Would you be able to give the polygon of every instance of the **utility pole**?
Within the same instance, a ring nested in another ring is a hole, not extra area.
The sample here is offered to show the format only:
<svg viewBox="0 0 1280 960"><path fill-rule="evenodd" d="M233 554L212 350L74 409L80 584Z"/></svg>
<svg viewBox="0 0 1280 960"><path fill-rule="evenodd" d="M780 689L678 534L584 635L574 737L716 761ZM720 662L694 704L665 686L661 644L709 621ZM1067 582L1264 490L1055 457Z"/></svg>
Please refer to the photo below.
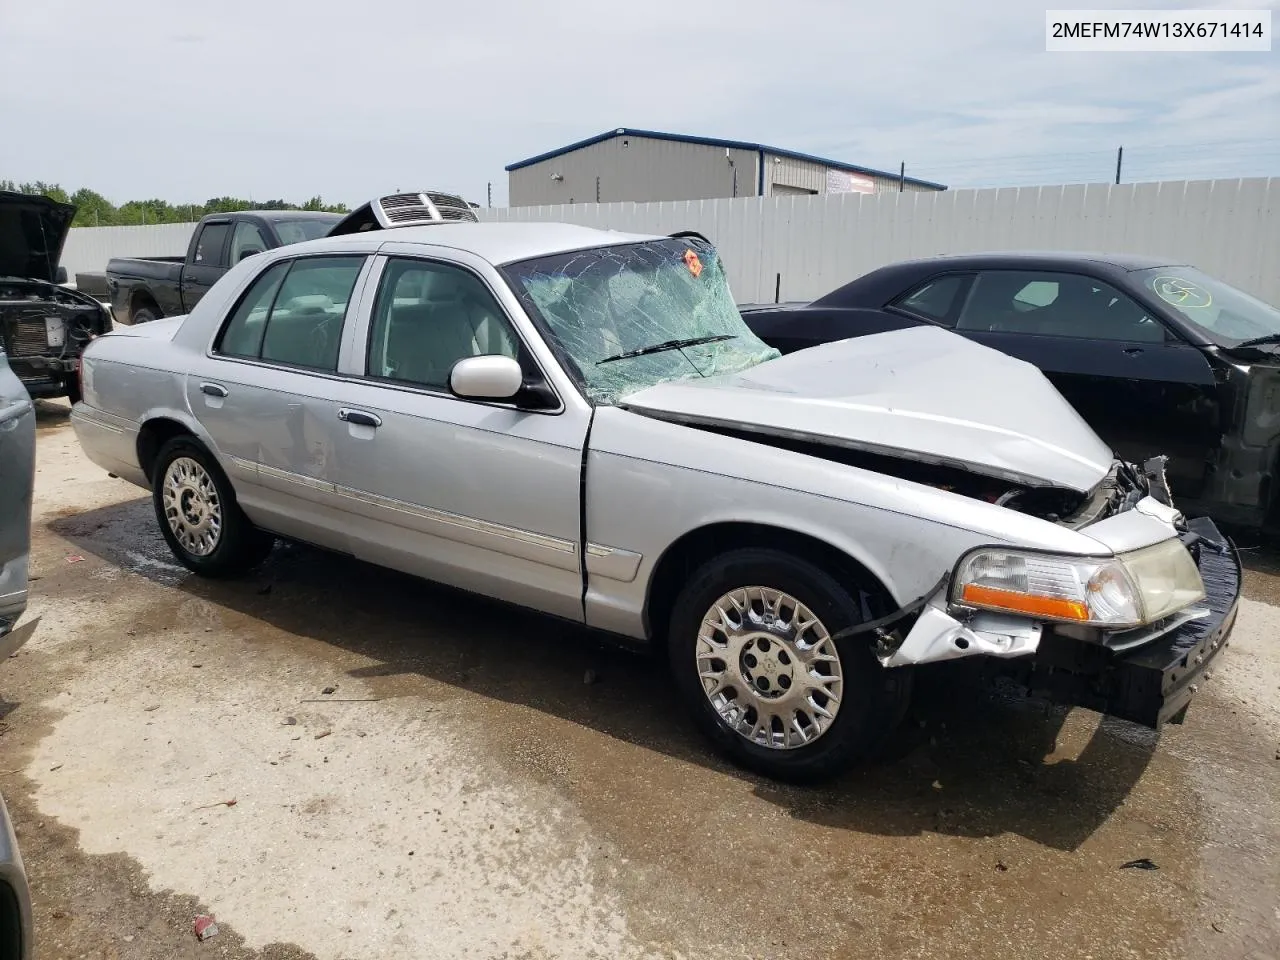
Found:
<svg viewBox="0 0 1280 960"><path fill-rule="evenodd" d="M492 182L487 182L487 204L489 208L492 208Z"/></svg>
<svg viewBox="0 0 1280 960"><path fill-rule="evenodd" d="M905 192L905 160L900 165L900 169L899 192Z"/></svg>
<svg viewBox="0 0 1280 960"><path fill-rule="evenodd" d="M1120 184L1121 180L1121 174L1123 154L1123 146L1119 146L1117 154L1115 184Z"/></svg>

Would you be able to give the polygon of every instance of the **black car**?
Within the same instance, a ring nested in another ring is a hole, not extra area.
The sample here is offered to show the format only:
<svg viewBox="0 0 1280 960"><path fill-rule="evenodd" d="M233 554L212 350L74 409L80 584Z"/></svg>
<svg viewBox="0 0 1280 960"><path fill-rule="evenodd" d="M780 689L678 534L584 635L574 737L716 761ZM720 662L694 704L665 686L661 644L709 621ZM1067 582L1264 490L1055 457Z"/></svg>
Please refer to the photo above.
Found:
<svg viewBox="0 0 1280 960"><path fill-rule="evenodd" d="M784 353L822 343L922 324L941 326L1038 366L1119 456L1138 463L1167 454L1169 482L1182 510L1210 515L1224 524L1273 530L1280 526L1280 492L1275 483L1280 445L1280 311L1190 266L1140 257L1059 253L944 256L892 264L869 273L808 304L747 305L740 309L754 333Z"/></svg>
<svg viewBox="0 0 1280 960"><path fill-rule="evenodd" d="M47 197L0 191L0 346L7 355L9 364L32 397L67 396L73 403L79 400L78 362L83 348L93 337L111 330L112 322L107 308L90 296L65 287L66 271L58 262L77 208Z"/></svg>

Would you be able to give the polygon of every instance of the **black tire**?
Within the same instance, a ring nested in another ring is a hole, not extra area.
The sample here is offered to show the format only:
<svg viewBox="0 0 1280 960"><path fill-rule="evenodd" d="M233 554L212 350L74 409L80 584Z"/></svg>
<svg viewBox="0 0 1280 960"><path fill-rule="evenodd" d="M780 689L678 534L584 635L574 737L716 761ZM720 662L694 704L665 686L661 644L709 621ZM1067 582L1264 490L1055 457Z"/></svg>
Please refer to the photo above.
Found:
<svg viewBox="0 0 1280 960"><path fill-rule="evenodd" d="M66 392L66 396L70 404L73 406L82 400L82 393L78 382L74 379L67 382L65 386Z"/></svg>
<svg viewBox="0 0 1280 960"><path fill-rule="evenodd" d="M156 307L150 304L145 304L132 311L131 323L136 325L153 321L162 317L160 310Z"/></svg>
<svg viewBox="0 0 1280 960"><path fill-rule="evenodd" d="M697 660L699 630L711 605L734 589L749 587L771 587L796 599L820 619L830 636L864 620L862 603L846 587L814 564L780 551L752 548L732 551L710 560L691 577L676 601L670 621L668 648L674 680L698 727L722 753L741 766L774 779L795 782L810 782L834 777L877 750L905 715L911 687L911 673L905 668L884 669L876 659L868 636L854 636L833 641L843 676L843 694L831 725L810 744L785 749L754 743L732 729L719 715L704 691Z"/></svg>
<svg viewBox="0 0 1280 960"><path fill-rule="evenodd" d="M200 575L212 578L230 578L244 575L264 560L274 545L274 537L253 526L238 505L233 488L213 456L192 436L178 436L163 445L157 456L152 476L153 505L162 534L177 559L187 568ZM191 551L179 541L167 517L165 502L165 487L167 474L174 462L184 458L193 461L201 467L214 489L221 517L221 528L209 553L203 554Z"/></svg>

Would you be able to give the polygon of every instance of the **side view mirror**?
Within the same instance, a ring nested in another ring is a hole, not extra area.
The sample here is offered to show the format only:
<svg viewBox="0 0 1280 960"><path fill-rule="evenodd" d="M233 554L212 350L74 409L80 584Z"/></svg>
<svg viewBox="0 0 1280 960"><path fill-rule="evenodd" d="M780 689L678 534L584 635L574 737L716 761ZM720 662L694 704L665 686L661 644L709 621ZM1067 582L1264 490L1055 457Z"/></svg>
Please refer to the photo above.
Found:
<svg viewBox="0 0 1280 960"><path fill-rule="evenodd" d="M518 362L510 357L493 355L464 358L455 364L450 373L449 384L451 389L457 396L468 399L511 400L520 392L523 384L523 372Z"/></svg>
<svg viewBox="0 0 1280 960"><path fill-rule="evenodd" d="M263 252L261 249L249 247L242 250L238 258L238 262Z"/></svg>
<svg viewBox="0 0 1280 960"><path fill-rule="evenodd" d="M54 278L54 282L60 285L68 283L68 272L64 265L56 268Z"/></svg>

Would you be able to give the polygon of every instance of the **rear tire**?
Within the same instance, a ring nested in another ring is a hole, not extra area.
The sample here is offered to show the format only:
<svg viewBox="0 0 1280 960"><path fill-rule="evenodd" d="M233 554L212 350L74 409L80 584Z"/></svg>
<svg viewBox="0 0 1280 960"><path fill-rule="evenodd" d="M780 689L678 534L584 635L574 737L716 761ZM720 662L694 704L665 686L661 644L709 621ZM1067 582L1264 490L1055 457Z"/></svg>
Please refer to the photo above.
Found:
<svg viewBox="0 0 1280 960"><path fill-rule="evenodd" d="M187 568L200 575L213 578L230 578L244 575L264 560L272 548L275 538L253 526L238 505L233 488L213 456L192 436L178 436L164 444L158 454L152 476L153 505L163 536L177 559Z"/></svg>
<svg viewBox="0 0 1280 960"><path fill-rule="evenodd" d="M747 769L783 781L808 782L834 777L877 750L903 717L910 694L911 674L902 668L886 669L877 661L867 636L830 639L841 630L864 620L862 604L853 592L817 566L781 551L753 548L735 550L710 560L693 575L679 596L672 613L668 647L675 682L696 724L720 752Z"/></svg>
<svg viewBox="0 0 1280 960"><path fill-rule="evenodd" d="M132 311L131 320L131 324L140 324L150 322L162 317L158 308L149 304L146 304Z"/></svg>
<svg viewBox="0 0 1280 960"><path fill-rule="evenodd" d="M66 396L70 404L73 406L82 400L82 393L79 385L74 379L66 384Z"/></svg>

